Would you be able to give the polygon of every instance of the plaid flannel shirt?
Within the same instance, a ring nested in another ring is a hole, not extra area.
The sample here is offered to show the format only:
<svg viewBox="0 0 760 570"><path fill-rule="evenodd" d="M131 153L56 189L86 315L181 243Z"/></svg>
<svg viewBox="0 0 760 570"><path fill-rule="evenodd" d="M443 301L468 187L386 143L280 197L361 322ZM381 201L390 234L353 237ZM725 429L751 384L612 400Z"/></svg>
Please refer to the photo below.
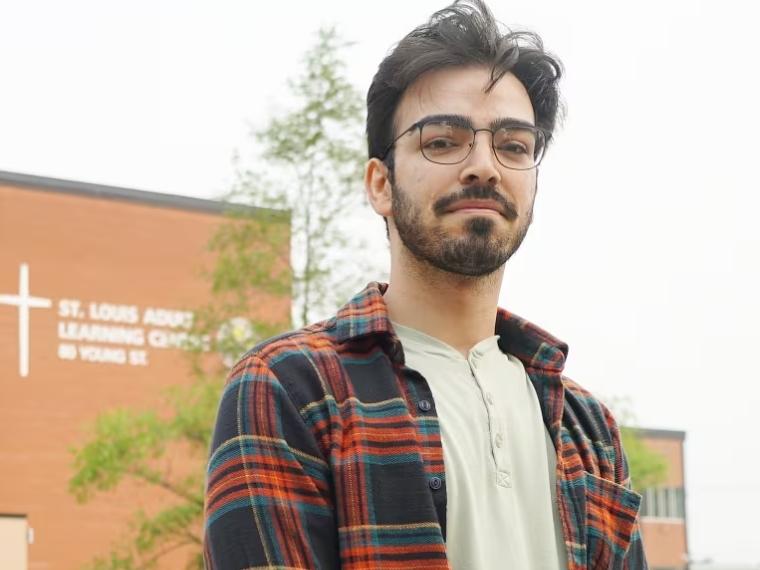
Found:
<svg viewBox="0 0 760 570"><path fill-rule="evenodd" d="M446 482L438 418L430 387L419 373L405 366L402 346L393 331L382 295L387 285L372 283L329 320L274 338L250 350L232 370L221 399L208 467L204 555L208 570L267 569L446 569ZM628 470L617 427L607 408L562 373L568 346L526 321L499 308L496 325L500 348L520 359L538 395L542 415L557 452L557 493L569 570L646 569L638 523L640 496L630 489Z"/></svg>

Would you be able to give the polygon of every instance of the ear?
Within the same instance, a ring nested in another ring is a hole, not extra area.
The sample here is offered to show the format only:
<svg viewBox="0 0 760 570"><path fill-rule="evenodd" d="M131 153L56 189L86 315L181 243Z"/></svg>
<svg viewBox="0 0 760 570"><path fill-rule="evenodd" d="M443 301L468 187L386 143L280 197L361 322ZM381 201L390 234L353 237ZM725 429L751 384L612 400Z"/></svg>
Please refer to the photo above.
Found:
<svg viewBox="0 0 760 570"><path fill-rule="evenodd" d="M392 212L392 190L389 178L389 172L386 164L377 158L372 158L366 163L364 180L367 197L370 204L376 213L386 218L390 216Z"/></svg>

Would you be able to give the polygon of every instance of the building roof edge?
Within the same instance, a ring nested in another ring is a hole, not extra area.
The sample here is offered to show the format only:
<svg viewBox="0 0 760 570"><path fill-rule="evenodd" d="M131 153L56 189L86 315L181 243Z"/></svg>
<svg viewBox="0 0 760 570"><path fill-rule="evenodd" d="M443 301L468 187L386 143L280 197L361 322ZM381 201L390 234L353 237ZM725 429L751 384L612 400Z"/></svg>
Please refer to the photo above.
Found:
<svg viewBox="0 0 760 570"><path fill-rule="evenodd" d="M135 202L155 206L166 207L224 215L232 210L243 211L250 213L286 213L275 210L225 202L220 200L213 200L106 185L4 171L0 171L0 183L8 183L36 190L78 195L88 197Z"/></svg>
<svg viewBox="0 0 760 570"><path fill-rule="evenodd" d="M685 440L686 432L681 430L660 429L629 426L628 427L641 437L656 439L665 439L678 440L682 441Z"/></svg>

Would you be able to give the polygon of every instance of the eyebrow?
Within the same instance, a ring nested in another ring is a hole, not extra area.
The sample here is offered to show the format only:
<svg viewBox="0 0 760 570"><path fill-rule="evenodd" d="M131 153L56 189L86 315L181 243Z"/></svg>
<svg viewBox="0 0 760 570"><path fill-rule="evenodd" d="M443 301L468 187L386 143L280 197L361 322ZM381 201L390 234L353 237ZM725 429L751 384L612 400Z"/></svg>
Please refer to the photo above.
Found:
<svg viewBox="0 0 760 570"><path fill-rule="evenodd" d="M462 115L454 114L438 114L424 117L417 122L415 126L430 122L445 122L450 123L455 126L473 128L473 123L471 118ZM489 124L489 128L495 131L501 128L514 127L536 128L534 124L528 121L511 117L502 117L492 120Z"/></svg>
<svg viewBox="0 0 760 570"><path fill-rule="evenodd" d="M520 119L509 117L505 117L496 119L490 122L489 127L494 131L502 128L515 127L523 127L533 129L535 128L535 125L531 122Z"/></svg>

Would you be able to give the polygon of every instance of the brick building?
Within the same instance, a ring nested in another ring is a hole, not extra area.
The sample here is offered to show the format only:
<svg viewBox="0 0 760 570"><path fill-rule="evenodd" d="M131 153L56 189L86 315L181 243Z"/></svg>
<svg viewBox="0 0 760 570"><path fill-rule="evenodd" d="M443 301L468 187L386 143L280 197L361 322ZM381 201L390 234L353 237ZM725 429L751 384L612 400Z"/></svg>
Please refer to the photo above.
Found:
<svg viewBox="0 0 760 570"><path fill-rule="evenodd" d="M684 464L684 445L685 435L683 431L648 429L642 429L638 431L646 445L652 450L661 454L666 460L667 469L664 482L658 487L644 490L641 510L642 534L650 570L688 570L689 560L687 537L686 499Z"/></svg>
<svg viewBox="0 0 760 570"><path fill-rule="evenodd" d="M161 401L166 388L192 379L185 357L177 347L192 318L192 311L208 301L210 286L200 273L212 261L206 245L217 226L225 221L219 202L0 172L0 464L0 570L68 570L78 568L96 555L105 555L136 509L160 504L167 497L146 486L124 485L81 506L66 490L73 471L70 447L82 445L87 438L86 430L100 412L118 407L150 407ZM290 298L263 299L264 313L281 320L290 316ZM180 552L160 567L183 568L187 557ZM182 469L182 458L176 458L176 469Z"/></svg>

